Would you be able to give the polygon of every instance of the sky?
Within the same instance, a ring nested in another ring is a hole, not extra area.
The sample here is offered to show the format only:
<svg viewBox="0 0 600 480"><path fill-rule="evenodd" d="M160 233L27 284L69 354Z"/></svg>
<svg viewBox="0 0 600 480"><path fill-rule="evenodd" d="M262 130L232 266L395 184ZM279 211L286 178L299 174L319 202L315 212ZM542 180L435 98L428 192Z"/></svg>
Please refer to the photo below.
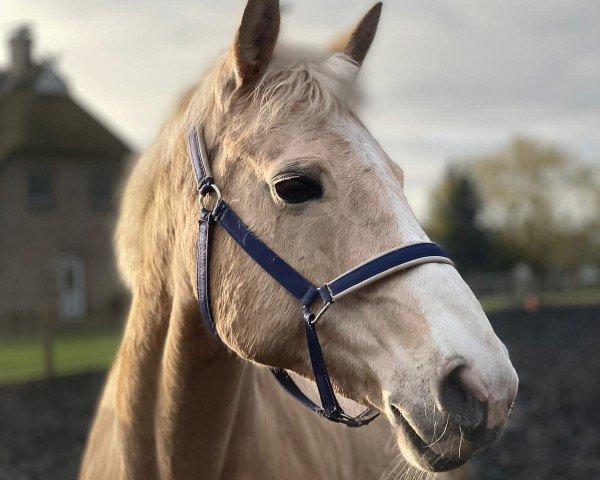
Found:
<svg viewBox="0 0 600 480"><path fill-rule="evenodd" d="M405 191L419 218L426 218L429 193L449 161L497 149L516 133L559 143L588 162L600 163L600 0L387 0L384 5L379 31L358 79L365 96L359 114L386 151L405 171ZM55 57L58 71L68 80L73 96L140 152L150 144L181 92L200 77L218 55L228 48L238 27L245 1L239 0L4 0L0 1L0 39L4 45L11 31L26 22L34 29L37 55ZM283 11L280 39L286 43L325 48L336 36L352 27L374 2L361 0L282 0ZM7 48L0 46L0 65L7 65Z"/></svg>

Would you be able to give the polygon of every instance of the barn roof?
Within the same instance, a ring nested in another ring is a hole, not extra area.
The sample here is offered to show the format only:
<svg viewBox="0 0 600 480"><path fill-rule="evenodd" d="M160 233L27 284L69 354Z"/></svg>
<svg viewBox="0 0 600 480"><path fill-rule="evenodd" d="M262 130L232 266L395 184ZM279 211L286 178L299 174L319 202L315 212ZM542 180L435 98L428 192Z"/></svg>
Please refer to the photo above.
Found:
<svg viewBox="0 0 600 480"><path fill-rule="evenodd" d="M16 154L31 154L43 156L76 156L80 158L110 158L121 159L131 151L120 139L74 101L71 97L36 93L32 88L25 87L0 95L0 165Z"/></svg>
<svg viewBox="0 0 600 480"><path fill-rule="evenodd" d="M24 154L45 157L106 158L123 159L130 151L129 147L112 132L84 109L69 95L67 84L56 71L51 61L36 62L31 53L31 34L27 28L20 28L12 36L9 43L12 59L12 63L6 71L0 70L0 165L17 155Z"/></svg>

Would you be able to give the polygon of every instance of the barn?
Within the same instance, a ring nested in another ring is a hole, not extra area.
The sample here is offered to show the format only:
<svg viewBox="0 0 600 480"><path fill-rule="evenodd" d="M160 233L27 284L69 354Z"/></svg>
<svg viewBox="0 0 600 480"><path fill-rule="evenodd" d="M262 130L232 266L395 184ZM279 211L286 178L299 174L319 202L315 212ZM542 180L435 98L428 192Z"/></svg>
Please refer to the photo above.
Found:
<svg viewBox="0 0 600 480"><path fill-rule="evenodd" d="M112 234L116 217L118 184L131 149L126 144L80 105L72 96L68 86L51 61L37 61L32 52L32 38L29 28L19 28L9 39L9 63L0 73L0 326L18 325L33 317L45 314L68 322L103 316L120 307L124 301L124 291L118 280L113 261Z"/></svg>

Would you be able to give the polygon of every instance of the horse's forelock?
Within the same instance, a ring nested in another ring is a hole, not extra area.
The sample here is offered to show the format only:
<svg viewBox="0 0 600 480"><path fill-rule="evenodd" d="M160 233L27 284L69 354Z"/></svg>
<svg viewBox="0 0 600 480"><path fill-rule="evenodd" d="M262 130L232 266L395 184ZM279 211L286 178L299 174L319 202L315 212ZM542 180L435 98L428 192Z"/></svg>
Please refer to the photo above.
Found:
<svg viewBox="0 0 600 480"><path fill-rule="evenodd" d="M303 122L307 119L322 119L331 113L345 108L352 91L352 79L356 73L358 68L349 58L342 54L335 54L325 60L311 62L307 61L291 62L282 66L275 61L272 66L265 74L255 89L252 96L253 100L258 106L258 115L256 119L257 128L267 130L272 126L282 121L293 112L295 121Z"/></svg>
<svg viewBox="0 0 600 480"><path fill-rule="evenodd" d="M350 98L355 99L352 79L358 70L358 66L344 54L337 53L325 58L309 60L298 60L286 52L275 57L265 73L252 90L243 92L235 92L232 62L228 55L221 57L213 68L205 77L190 100L185 121L186 130L200 126L206 130L209 143L213 133L223 129L223 122L231 104L231 99L236 99L236 110L242 117L245 111L251 112L245 122L245 127L252 132L264 132L283 122L293 114L295 122L302 123L309 119L314 120L322 119L331 113L345 109Z"/></svg>

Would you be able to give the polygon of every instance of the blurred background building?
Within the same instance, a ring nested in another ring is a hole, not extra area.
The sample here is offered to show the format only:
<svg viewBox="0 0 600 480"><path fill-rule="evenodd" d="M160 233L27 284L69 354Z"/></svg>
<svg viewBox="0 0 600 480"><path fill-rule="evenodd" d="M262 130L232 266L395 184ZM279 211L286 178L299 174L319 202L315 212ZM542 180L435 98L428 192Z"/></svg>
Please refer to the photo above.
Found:
<svg viewBox="0 0 600 480"><path fill-rule="evenodd" d="M39 315L52 315L64 320L76 320L103 314L119 307L123 293L115 273L112 249L112 229L117 208L115 196L117 184L130 150L126 144L78 104L71 96L66 82L57 72L52 61L35 58L30 30L25 27L16 30L9 38L10 62L0 73L0 322L11 328L20 328L19 324Z"/></svg>

